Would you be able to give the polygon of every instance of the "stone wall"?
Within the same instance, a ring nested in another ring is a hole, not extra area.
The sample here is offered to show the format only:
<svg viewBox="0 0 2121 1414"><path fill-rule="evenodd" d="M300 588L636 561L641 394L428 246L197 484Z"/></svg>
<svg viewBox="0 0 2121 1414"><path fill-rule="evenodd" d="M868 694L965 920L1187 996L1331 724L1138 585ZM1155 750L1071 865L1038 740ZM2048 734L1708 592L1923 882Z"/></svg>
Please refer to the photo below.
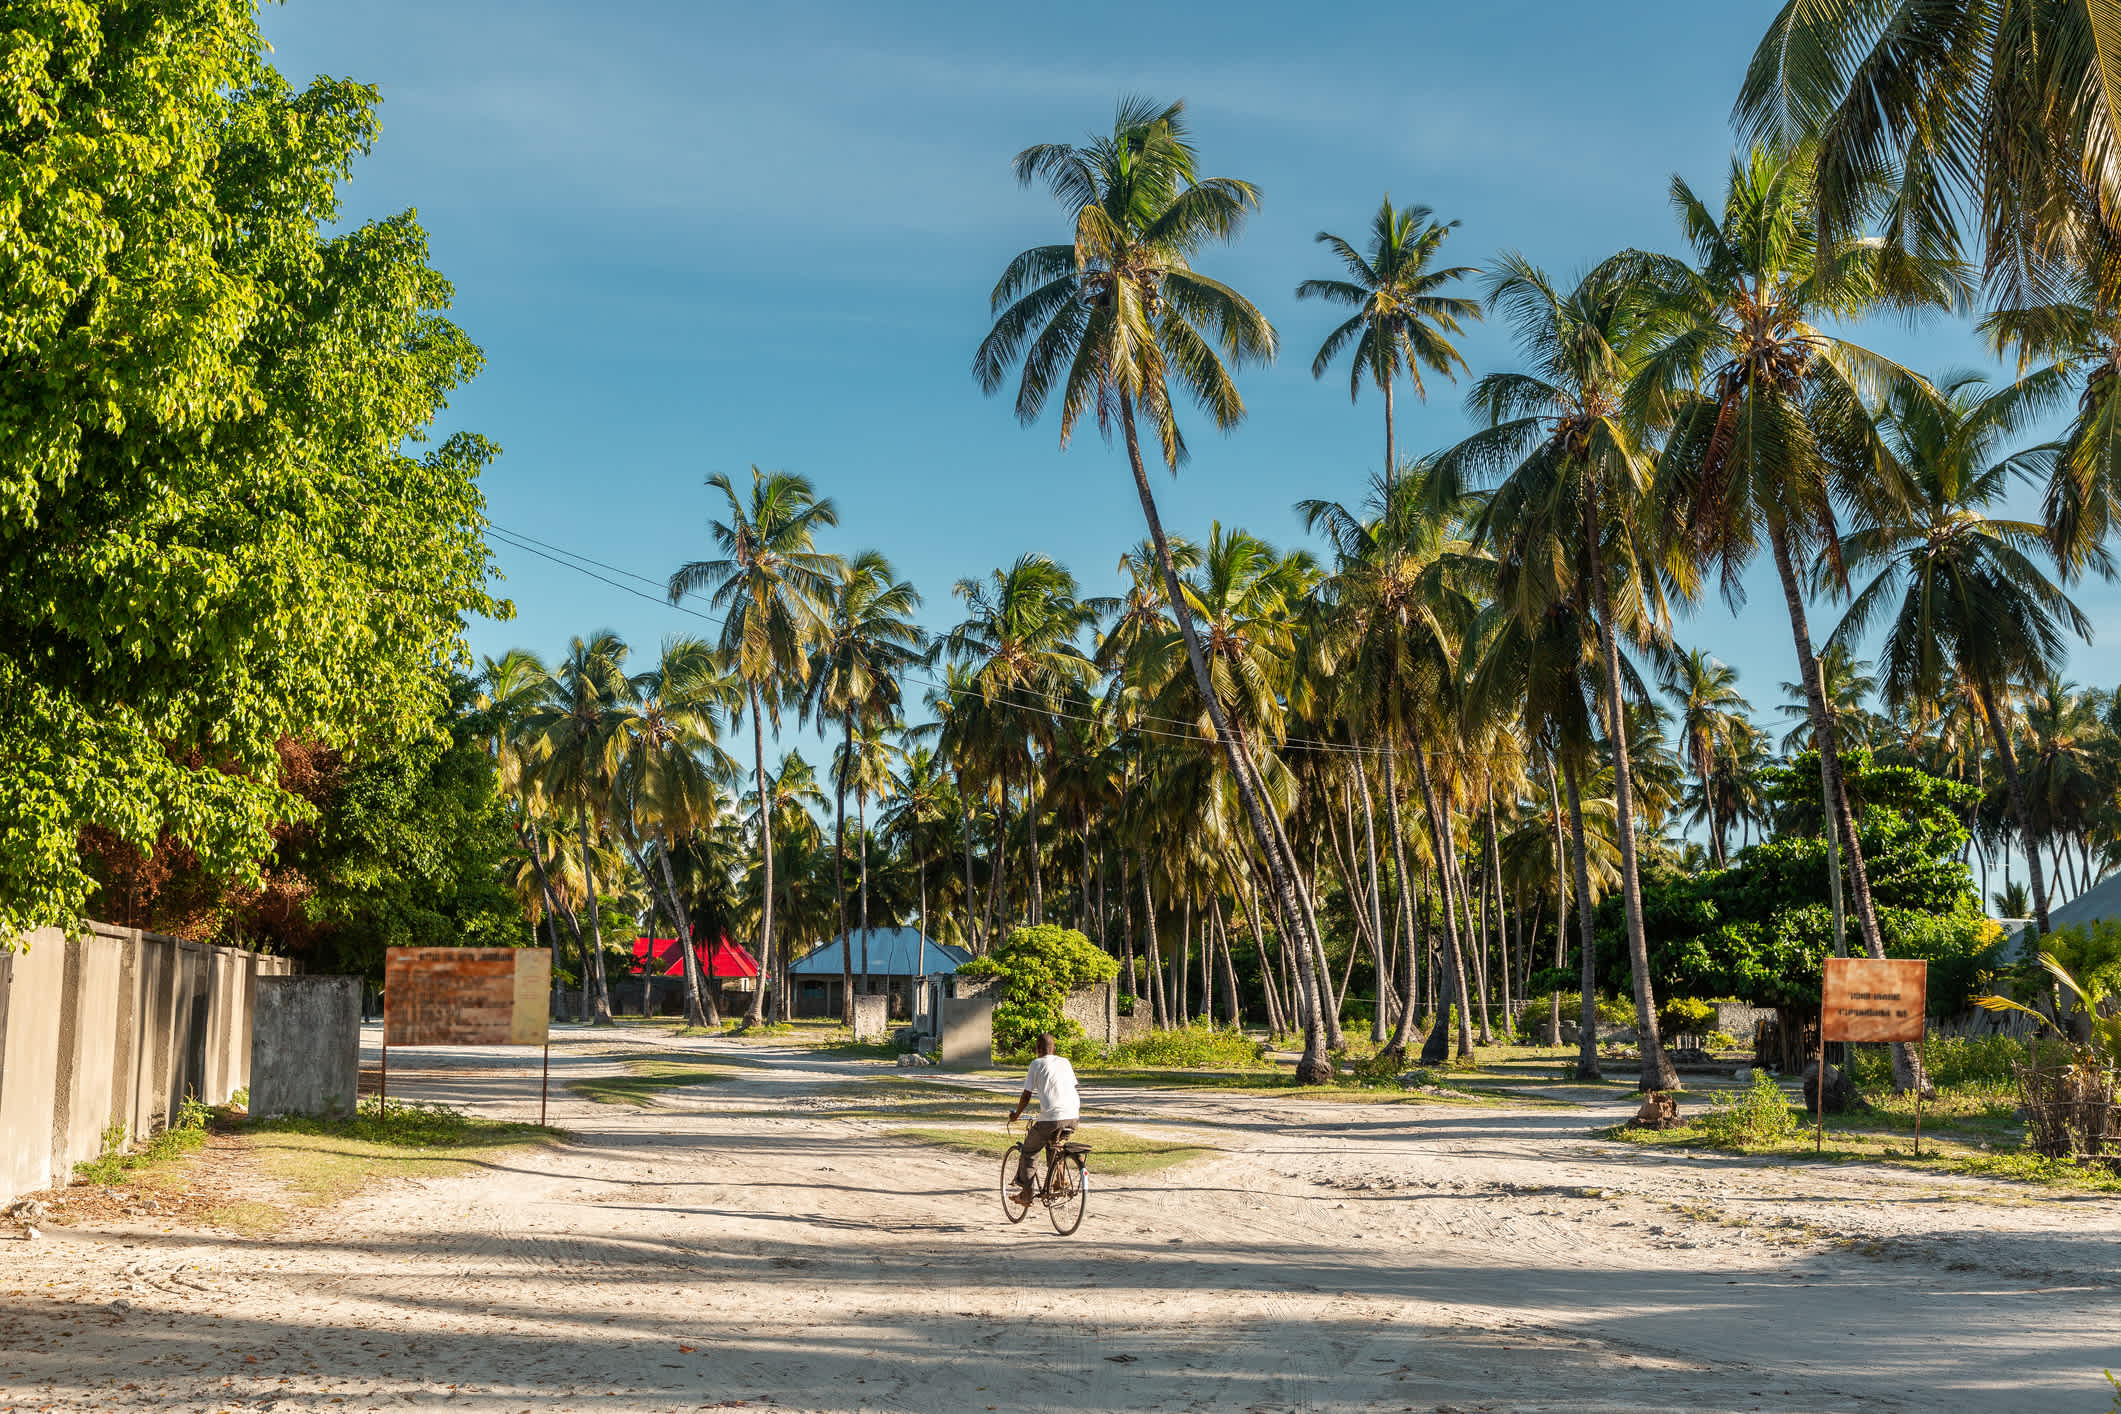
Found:
<svg viewBox="0 0 2121 1414"><path fill-rule="evenodd" d="M884 994L858 995L853 998L853 1036L856 1041L873 1041L883 1039L887 1033L890 997Z"/></svg>
<svg viewBox="0 0 2121 1414"><path fill-rule="evenodd" d="M0 1200L64 1180L75 1165L100 1153L106 1129L118 1125L129 1138L165 1129L189 1096L218 1105L249 1083L251 1014L256 976L286 974L288 960L98 924L85 936L69 939L53 928L30 934L26 950L0 954Z"/></svg>
<svg viewBox="0 0 2121 1414"><path fill-rule="evenodd" d="M1120 1020L1117 1008L1117 988L1115 983L1100 983L1071 992L1063 1003L1063 1015L1081 1026L1089 1039L1103 1045L1116 1044L1120 1039Z"/></svg>
<svg viewBox="0 0 2121 1414"><path fill-rule="evenodd" d="M258 1117L351 1115L356 1111L359 1068L361 978L350 976L263 976L257 979L251 1041L250 1113Z"/></svg>

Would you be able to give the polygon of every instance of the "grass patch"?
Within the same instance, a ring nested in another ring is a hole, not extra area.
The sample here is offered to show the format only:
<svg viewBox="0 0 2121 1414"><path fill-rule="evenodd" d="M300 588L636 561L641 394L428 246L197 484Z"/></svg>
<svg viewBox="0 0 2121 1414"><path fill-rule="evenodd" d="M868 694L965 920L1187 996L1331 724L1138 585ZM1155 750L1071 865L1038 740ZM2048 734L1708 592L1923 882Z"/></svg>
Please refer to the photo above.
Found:
<svg viewBox="0 0 2121 1414"><path fill-rule="evenodd" d="M1174 1068L1261 1071L1271 1069L1261 1042L1229 1029L1190 1025L1179 1029L1153 1031L1112 1047L1096 1065L1098 1069Z"/></svg>
<svg viewBox="0 0 2121 1414"><path fill-rule="evenodd" d="M445 1176L482 1167L509 1149L553 1140L560 1131L532 1124L482 1119L436 1105L390 1103L387 1108L370 1096L351 1119L286 1117L244 1125L239 1132L265 1172L284 1183L302 1201L316 1207L342 1201L378 1177Z"/></svg>
<svg viewBox="0 0 2121 1414"><path fill-rule="evenodd" d="M688 1059L651 1057L626 1059L623 1064L628 1073L587 1078L571 1081L569 1086L577 1093L597 1103L630 1105L641 1108L652 1107L659 1092L705 1083L723 1076L725 1071Z"/></svg>
<svg viewBox="0 0 2121 1414"><path fill-rule="evenodd" d="M1126 1175L1153 1172L1223 1152L1214 1146L1148 1137L1124 1131L1087 1126L1078 1130L1072 1138L1094 1146L1087 1163L1093 1173ZM914 1127L888 1131L886 1137L925 1144L998 1161L1019 1137L997 1126L992 1129Z"/></svg>
<svg viewBox="0 0 2121 1414"><path fill-rule="evenodd" d="M1975 1087L1970 1092L1947 1093L1924 1105L1921 1156L1913 1154L1913 1097L1893 1097L1867 1112L1827 1117L1823 1145L1816 1152L1813 1116L1768 1081L1756 1081L1754 1090L1716 1097L1716 1107L1674 1130L1658 1131L1617 1126L1599 1132L1601 1137L1649 1147L1689 1149L1822 1163L1877 1162L1929 1172L2005 1179L2053 1187L2121 1193L2121 1173L2102 1162L2075 1163L2034 1154L2017 1147L2023 1128L2010 1119L2010 1111Z"/></svg>
<svg viewBox="0 0 2121 1414"><path fill-rule="evenodd" d="M186 1099L173 1124L139 1144L128 1144L124 1123L115 1120L103 1130L103 1148L98 1158L75 1165L75 1179L108 1187L122 1184L191 1154L205 1143L211 1111L195 1100Z"/></svg>

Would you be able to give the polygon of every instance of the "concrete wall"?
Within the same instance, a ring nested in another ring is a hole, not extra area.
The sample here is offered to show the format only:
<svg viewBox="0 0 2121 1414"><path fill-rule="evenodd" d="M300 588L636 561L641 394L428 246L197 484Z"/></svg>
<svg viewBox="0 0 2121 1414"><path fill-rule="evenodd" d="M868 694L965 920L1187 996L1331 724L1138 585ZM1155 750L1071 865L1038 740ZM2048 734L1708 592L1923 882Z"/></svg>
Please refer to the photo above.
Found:
<svg viewBox="0 0 2121 1414"><path fill-rule="evenodd" d="M886 1035L891 997L882 994L872 995L857 994L853 999L854 1007L853 1035L856 1041L880 1040Z"/></svg>
<svg viewBox="0 0 2121 1414"><path fill-rule="evenodd" d="M1104 1045L1115 1045L1121 1038L1117 1001L1118 991L1115 983L1100 983L1072 992L1063 1002L1063 1015L1081 1025L1089 1039Z"/></svg>
<svg viewBox="0 0 2121 1414"><path fill-rule="evenodd" d="M288 960L96 924L86 936L70 939L50 928L28 935L26 950L0 956L0 1200L63 1181L75 1164L99 1154L106 1129L117 1124L129 1138L165 1129L189 1095L217 1105L249 1084L251 1012L256 976L288 973Z"/></svg>
<svg viewBox="0 0 2121 1414"><path fill-rule="evenodd" d="M351 976L267 976L256 979L251 1034L251 1088L248 1110L255 1116L354 1114L356 1108L359 1065L361 978Z"/></svg>
<svg viewBox="0 0 2121 1414"><path fill-rule="evenodd" d="M984 1069L993 1065L992 1040L992 1020L994 1004L987 996L968 998L945 998L941 1004L940 1065Z"/></svg>

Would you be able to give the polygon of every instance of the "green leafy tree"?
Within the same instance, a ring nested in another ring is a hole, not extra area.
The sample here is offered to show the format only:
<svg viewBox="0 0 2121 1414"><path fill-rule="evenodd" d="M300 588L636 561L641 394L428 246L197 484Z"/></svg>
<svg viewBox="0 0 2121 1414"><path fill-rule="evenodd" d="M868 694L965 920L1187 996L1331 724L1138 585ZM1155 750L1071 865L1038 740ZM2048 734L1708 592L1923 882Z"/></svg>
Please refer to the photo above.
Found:
<svg viewBox="0 0 2121 1414"><path fill-rule="evenodd" d="M1039 1034L1045 1031L1065 1040L1082 1037L1082 1028L1062 1013L1069 993L1086 986L1116 979L1119 962L1089 941L1081 932L1056 925L1019 926L989 953L959 966L958 977L993 977L1001 980L1001 993L993 1015L994 1040L1002 1050L1027 1050Z"/></svg>
<svg viewBox="0 0 2121 1414"><path fill-rule="evenodd" d="M0 46L0 518L0 947L30 926L80 923L90 906L92 879L77 846L83 829L101 830L143 851L183 847L210 873L256 876L278 824L311 818L311 806L276 781L277 744L291 738L377 760L430 731L448 701L448 670L463 660L462 615L493 612L477 476L494 449L470 433L419 448L448 395L477 371L481 354L441 313L452 297L411 214L342 227L337 190L377 131L372 88L323 78L297 93L269 65L251 6L159 0L124 6L35 1L11 7Z"/></svg>

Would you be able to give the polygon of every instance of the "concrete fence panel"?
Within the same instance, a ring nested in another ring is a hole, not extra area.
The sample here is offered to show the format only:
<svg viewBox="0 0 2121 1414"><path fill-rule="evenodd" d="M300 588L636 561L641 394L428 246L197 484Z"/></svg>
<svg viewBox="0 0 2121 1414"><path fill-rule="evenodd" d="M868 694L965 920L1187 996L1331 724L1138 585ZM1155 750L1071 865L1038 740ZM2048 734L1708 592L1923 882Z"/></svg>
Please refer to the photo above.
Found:
<svg viewBox="0 0 2121 1414"><path fill-rule="evenodd" d="M5 1034L0 1036L0 1198L45 1185L49 1181L53 1114L58 1074L58 1042L66 953L62 934L47 928L31 934L28 949L0 959L0 977L6 981Z"/></svg>
<svg viewBox="0 0 2121 1414"><path fill-rule="evenodd" d="M0 1200L64 1180L77 1163L96 1157L113 1125L135 1138L167 1127L188 1097L219 1105L248 1083L252 1002L258 974L283 975L291 969L287 960L96 924L86 936L70 939L50 928L29 935L26 950L0 956Z"/></svg>

